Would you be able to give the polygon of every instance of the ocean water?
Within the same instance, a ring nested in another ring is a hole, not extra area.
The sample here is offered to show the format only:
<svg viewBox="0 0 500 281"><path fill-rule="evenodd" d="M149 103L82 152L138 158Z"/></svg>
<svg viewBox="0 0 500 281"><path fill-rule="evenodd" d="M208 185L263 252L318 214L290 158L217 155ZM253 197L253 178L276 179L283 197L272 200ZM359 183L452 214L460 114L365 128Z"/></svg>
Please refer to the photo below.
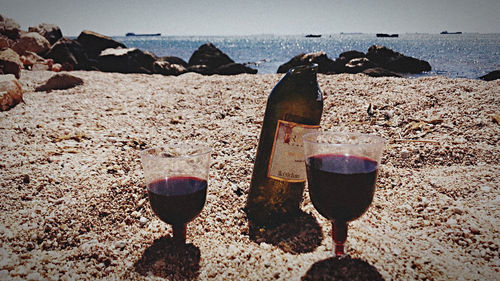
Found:
<svg viewBox="0 0 500 281"><path fill-rule="evenodd" d="M336 59L340 53L350 50L365 52L374 44L383 45L403 54L428 61L432 67L432 71L422 75L441 75L454 78L476 78L494 70L500 69L500 33L494 34L465 33L444 35L438 34L401 34L396 38L378 38L373 34L338 34L324 35L320 38L307 38L303 35L263 35L241 36L172 36L150 37L113 37L114 39L124 43L127 47L136 47L142 50L149 51L158 56L176 56L188 61L195 50L203 44L211 42L235 61L241 63L250 63L250 67L257 68L258 74L275 73L279 66L298 54L321 51L326 52L329 58Z"/></svg>

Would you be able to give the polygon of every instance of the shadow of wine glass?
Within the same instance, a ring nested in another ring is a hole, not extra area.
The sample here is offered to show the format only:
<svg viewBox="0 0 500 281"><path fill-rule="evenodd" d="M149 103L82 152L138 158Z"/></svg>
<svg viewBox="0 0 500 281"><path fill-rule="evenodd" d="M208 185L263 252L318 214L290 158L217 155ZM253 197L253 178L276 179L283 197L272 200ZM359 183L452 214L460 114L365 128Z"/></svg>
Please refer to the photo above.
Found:
<svg viewBox="0 0 500 281"><path fill-rule="evenodd" d="M320 226L312 215L301 211L294 219L272 227L264 229L254 226L250 222L249 229L250 238L257 243L265 242L276 246L286 252L294 254L305 253L314 251L321 243L323 239L322 231Z"/></svg>
<svg viewBox="0 0 500 281"><path fill-rule="evenodd" d="M311 267L301 279L302 281L319 280L354 280L370 280L375 281L384 280L383 278L376 268L365 261L357 258L353 258L346 256L347 257L339 258L333 257L315 263Z"/></svg>
<svg viewBox="0 0 500 281"><path fill-rule="evenodd" d="M199 273L200 252L199 248L191 244L187 244L179 246L174 245L172 237L166 236L155 240L144 252L141 258L134 265L135 271L144 276L152 275L173 280L197 280Z"/></svg>

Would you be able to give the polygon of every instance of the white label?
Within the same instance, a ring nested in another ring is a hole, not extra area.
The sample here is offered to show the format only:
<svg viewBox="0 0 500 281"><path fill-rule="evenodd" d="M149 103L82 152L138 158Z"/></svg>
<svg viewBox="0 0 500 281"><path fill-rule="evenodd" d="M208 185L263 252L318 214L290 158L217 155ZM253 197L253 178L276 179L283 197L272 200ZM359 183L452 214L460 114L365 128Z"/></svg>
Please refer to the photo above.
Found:
<svg viewBox="0 0 500 281"><path fill-rule="evenodd" d="M318 125L305 125L287 121L279 120L277 124L276 132L270 159L268 171L268 177L275 179L293 182L304 182L306 179L306 172L304 160L304 156L302 136L307 133L316 131L319 127Z"/></svg>

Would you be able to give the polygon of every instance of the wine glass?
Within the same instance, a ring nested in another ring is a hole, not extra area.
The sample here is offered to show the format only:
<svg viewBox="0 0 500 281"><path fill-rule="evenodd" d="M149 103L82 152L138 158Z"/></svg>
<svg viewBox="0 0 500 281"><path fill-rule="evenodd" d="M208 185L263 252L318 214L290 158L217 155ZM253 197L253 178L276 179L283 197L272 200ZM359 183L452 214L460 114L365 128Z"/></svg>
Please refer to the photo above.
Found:
<svg viewBox="0 0 500 281"><path fill-rule="evenodd" d="M371 203L374 195L377 173L384 146L385 140L379 136L356 133L330 132L314 132L303 136L308 187L311 200L317 211L324 217L332 221L332 235L334 242L334 255L338 257L344 256L344 244L347 238L348 222L357 219L367 210Z"/></svg>
<svg viewBox="0 0 500 281"><path fill-rule="evenodd" d="M200 214L205 203L208 184L207 184L211 149L203 145L189 144L172 144L145 150L140 152L144 173L150 204L155 214L163 221L173 226L173 242L177 245L184 245L186 240L186 224Z"/></svg>

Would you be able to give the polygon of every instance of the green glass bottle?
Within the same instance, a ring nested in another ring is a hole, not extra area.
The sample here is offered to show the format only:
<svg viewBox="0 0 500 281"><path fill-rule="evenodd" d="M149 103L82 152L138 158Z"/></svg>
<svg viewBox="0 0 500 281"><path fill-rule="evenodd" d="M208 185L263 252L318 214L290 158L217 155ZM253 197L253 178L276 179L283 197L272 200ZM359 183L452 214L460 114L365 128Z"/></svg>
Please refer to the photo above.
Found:
<svg viewBox="0 0 500 281"><path fill-rule="evenodd" d="M302 139L302 135L319 128L323 107L323 97L317 81L317 64L299 66L291 69L275 86L269 95L259 141L246 207L247 215L252 226L268 226L289 220L299 213L306 177Z"/></svg>

